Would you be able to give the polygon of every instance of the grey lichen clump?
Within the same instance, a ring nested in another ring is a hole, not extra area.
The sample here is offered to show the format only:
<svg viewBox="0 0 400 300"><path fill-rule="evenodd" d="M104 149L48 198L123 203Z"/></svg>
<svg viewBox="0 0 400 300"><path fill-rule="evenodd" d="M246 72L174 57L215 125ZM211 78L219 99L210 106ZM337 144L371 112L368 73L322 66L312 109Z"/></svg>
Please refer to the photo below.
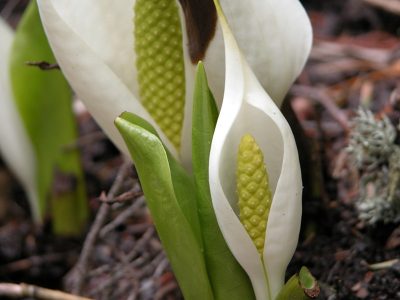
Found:
<svg viewBox="0 0 400 300"><path fill-rule="evenodd" d="M371 224L381 221L385 223L400 221L400 146L395 143L396 135L396 129L385 115L381 120L376 120L374 116L370 111L359 109L357 115L354 119L354 126L351 133L348 150L352 157L355 165L361 174L360 187L360 194L357 204L360 219L364 220Z"/></svg>

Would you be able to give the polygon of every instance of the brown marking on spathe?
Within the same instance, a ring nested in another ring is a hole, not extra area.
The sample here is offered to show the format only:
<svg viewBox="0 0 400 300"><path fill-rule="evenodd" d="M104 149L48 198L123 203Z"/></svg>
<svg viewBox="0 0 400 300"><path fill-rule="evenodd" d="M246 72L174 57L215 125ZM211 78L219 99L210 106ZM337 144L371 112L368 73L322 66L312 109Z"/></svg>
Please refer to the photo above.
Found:
<svg viewBox="0 0 400 300"><path fill-rule="evenodd" d="M178 0L181 4L185 17L188 40L189 53L192 63L196 64L205 57L208 46L215 34L217 23L217 13L214 5L213 0Z"/></svg>

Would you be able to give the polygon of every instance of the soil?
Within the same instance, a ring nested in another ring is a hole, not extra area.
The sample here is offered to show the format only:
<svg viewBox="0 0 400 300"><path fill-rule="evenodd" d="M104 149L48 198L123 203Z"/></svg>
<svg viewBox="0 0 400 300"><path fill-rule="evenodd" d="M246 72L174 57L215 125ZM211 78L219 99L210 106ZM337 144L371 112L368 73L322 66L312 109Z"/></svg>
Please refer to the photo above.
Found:
<svg viewBox="0 0 400 300"><path fill-rule="evenodd" d="M400 117L399 104L400 96L400 16L394 12L366 4L367 1L327 1L308 0L303 2L311 18L314 30L314 49L304 71L289 93L287 100L295 114L289 119L295 132L302 131L298 138L299 152L309 160L303 176L304 188L302 229L299 244L287 272L288 278L303 266L307 266L318 280L321 288L319 299L372 299L400 299L400 223L378 223L370 226L358 218L355 203L359 195L359 175L346 151L352 120L359 105L370 108L378 118L385 114L397 125ZM126 165L117 150L105 136L86 112L76 114L81 133L77 145L81 150L87 185L88 199L93 218L81 237L58 237L51 234L51 219L41 229L32 225L25 196L20 186L0 158L0 282L24 282L46 287L76 292L97 299L181 299L180 292L149 216L134 168ZM90 252L83 277L74 267L79 260L88 233L102 212L104 218ZM28 1L0 0L0 13L14 26ZM124 179L118 182L117 173ZM113 185L115 192L109 192Z"/></svg>

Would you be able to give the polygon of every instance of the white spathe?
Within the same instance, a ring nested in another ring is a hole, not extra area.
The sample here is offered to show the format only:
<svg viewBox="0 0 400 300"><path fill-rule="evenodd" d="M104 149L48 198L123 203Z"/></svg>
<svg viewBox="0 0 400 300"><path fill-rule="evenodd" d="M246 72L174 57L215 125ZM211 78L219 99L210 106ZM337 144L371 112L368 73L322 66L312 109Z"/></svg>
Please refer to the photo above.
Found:
<svg viewBox="0 0 400 300"><path fill-rule="evenodd" d="M183 22L186 83L186 102L181 153L177 152L139 101L133 37L134 0L38 0L41 18L54 53L67 79L98 123L113 141L123 152L128 153L127 149L113 123L115 118L124 111L130 111L144 118L154 126L160 134L163 141L174 155L181 158L185 164L190 164L191 119L193 81L195 69L188 57L185 26ZM311 33L309 21L305 12L298 0L222 0L222 5L246 57L270 95L280 104L287 89L302 69L311 46ZM207 53L204 63L208 73L210 85L219 103L222 98L224 83L224 49L221 29L217 28L216 34Z"/></svg>
<svg viewBox="0 0 400 300"><path fill-rule="evenodd" d="M114 125L115 118L125 111L133 112L146 119L155 127L170 150L176 155L173 147L138 100L136 94L137 88L133 46L133 0L108 1L104 0L82 0L78 1L62 0L38 0L40 14L49 42L65 76L74 90L101 127L125 155L129 153L123 140Z"/></svg>
<svg viewBox="0 0 400 300"><path fill-rule="evenodd" d="M261 84L276 104L280 106L289 88L302 70L310 52L312 43L312 30L309 18L299 0L221 0L219 1L238 44L244 56ZM215 39L211 44L205 60L205 65L211 87L217 99L222 99L224 87L224 68L220 66L224 59L224 48L221 27L218 27Z"/></svg>
<svg viewBox="0 0 400 300"><path fill-rule="evenodd" d="M9 64L10 51L14 37L12 29L0 18L0 112L0 119L1 123L0 130L0 154L4 159L6 163L14 173L23 186L27 194L30 204L33 217L35 221L39 221L38 193L36 185L36 167L34 151L33 147L29 139L15 103L11 87Z"/></svg>
<svg viewBox="0 0 400 300"><path fill-rule="evenodd" d="M300 167L297 150L293 134L286 120L280 111L277 105L265 91L242 54L228 25L221 11L219 11L219 20L223 30L225 44L226 70L224 98L212 142L209 165L209 177L212 200L219 226L228 245L235 257L247 273L252 283L257 300L274 300L284 284L285 271L297 245L301 218L301 201L302 187ZM247 133L253 135L263 152L269 176L273 199L268 219L263 256L262 260L253 242L238 217L235 164L240 140ZM299 72L290 68L287 76L294 78L292 72ZM282 95L286 93L288 87L277 93Z"/></svg>

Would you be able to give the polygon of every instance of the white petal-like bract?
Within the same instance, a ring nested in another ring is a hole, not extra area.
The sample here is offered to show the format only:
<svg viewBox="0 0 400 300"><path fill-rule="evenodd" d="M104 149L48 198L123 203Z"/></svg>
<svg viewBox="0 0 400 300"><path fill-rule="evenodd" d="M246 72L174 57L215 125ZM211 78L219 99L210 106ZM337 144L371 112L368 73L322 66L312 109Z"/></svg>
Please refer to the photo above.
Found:
<svg viewBox="0 0 400 300"><path fill-rule="evenodd" d="M0 112L0 119L2 124L0 127L0 154L24 187L31 205L32 215L35 221L39 221L39 217L38 196L36 184L36 167L34 151L16 106L11 88L9 58L14 35L11 29L4 21L0 19Z"/></svg>
<svg viewBox="0 0 400 300"><path fill-rule="evenodd" d="M163 141L176 157L176 152L171 144L148 113L137 99L134 66L133 35L132 21L134 0L124 0L111 2L106 0L82 0L78 1L44 0L38 0L41 18L52 49L62 70L72 87L101 127L122 152L129 154L125 144L114 125L115 118L125 111L133 112L150 122L158 131Z"/></svg>
<svg viewBox="0 0 400 300"><path fill-rule="evenodd" d="M133 24L135 0L38 0L41 17L53 51L67 79L98 123L112 140L123 152L128 153L122 140L113 125L114 119L124 111L130 111L144 118L155 126L165 144L175 156L179 156L186 165L190 164L191 142L190 138L193 83L195 69L188 55L186 34L183 35L183 43L185 60L186 98L184 124L182 134L182 144L179 155L175 149L140 102L138 90L137 73L135 69L135 60ZM288 88L303 67L311 46L311 31L309 21L305 12L298 0L222 0L221 3L246 58L264 87L279 106ZM221 28L218 27L206 55L204 62L207 69L210 85L219 104L221 102L224 85L224 54ZM184 21L181 28L186 33Z"/></svg>
<svg viewBox="0 0 400 300"><path fill-rule="evenodd" d="M278 106L280 106L289 88L303 68L311 50L312 40L312 30L309 18L299 0L220 0L222 8L243 55L263 87ZM224 88L224 69L220 66L224 59L224 47L221 28L219 27L207 53L205 64L211 87L217 99L221 99Z"/></svg>
<svg viewBox="0 0 400 300"><path fill-rule="evenodd" d="M301 194L302 188L300 167L297 150L293 135L289 126L276 104L264 90L241 53L225 19L220 14L219 19L224 32L226 65L226 73L224 97L211 148L209 167L210 187L215 212L222 232L233 254L248 274L252 282L256 296L258 300L271 300L275 298L284 283L285 271L297 244L301 218ZM269 176L273 199L268 219L263 259L259 255L251 239L238 218L235 167L237 151L241 137L246 134L252 134L263 152Z"/></svg>

